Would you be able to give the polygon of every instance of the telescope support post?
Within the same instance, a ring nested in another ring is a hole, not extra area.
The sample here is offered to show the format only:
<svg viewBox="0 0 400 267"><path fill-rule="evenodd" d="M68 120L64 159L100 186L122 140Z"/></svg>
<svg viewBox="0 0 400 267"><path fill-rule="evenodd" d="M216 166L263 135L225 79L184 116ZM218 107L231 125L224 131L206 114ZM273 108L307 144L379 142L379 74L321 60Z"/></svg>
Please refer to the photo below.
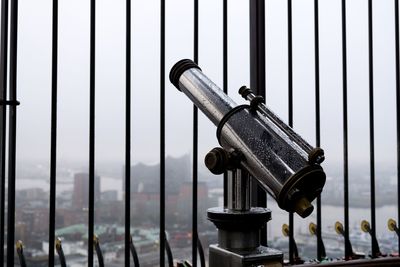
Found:
<svg viewBox="0 0 400 267"><path fill-rule="evenodd" d="M209 267L229 267L266 266L279 267L283 266L283 255L280 251L267 247L261 246L260 239L261 230L265 227L266 223L271 219L271 210L264 208L250 208L250 176L248 172L239 167L228 170L227 204L227 208L217 207L208 210L208 219L215 224L218 229L218 244L209 246Z"/></svg>
<svg viewBox="0 0 400 267"><path fill-rule="evenodd" d="M246 211L250 210L250 178L248 172L241 169L236 169L228 172L228 185L227 190L228 188L227 199L227 209L234 211Z"/></svg>

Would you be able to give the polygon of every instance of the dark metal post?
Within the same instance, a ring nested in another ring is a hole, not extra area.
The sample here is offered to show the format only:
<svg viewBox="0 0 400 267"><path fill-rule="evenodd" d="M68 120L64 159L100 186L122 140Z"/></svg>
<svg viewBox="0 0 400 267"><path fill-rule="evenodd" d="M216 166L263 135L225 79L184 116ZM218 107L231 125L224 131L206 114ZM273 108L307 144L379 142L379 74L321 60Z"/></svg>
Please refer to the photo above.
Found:
<svg viewBox="0 0 400 267"><path fill-rule="evenodd" d="M0 105L0 171L1 181L0 218L0 247L1 245L0 254L0 263L3 264L4 262L4 253L5 231L5 183L6 149L6 113L7 109L5 103L4 103L7 99L7 63L8 33L8 0L1 0L1 21L0 60L1 60L0 67L0 101L4 101L2 105Z"/></svg>
<svg viewBox="0 0 400 267"><path fill-rule="evenodd" d="M265 0L250 0L250 73L250 86L254 93L263 97L266 98L266 58L265 35ZM267 196L265 191L259 186L257 182L252 181L251 197L252 201L252 206L263 207L267 207ZM267 245L267 226L261 230L261 245Z"/></svg>
<svg viewBox="0 0 400 267"><path fill-rule="evenodd" d="M128 267L130 266L130 247L131 239L130 228L131 220L130 222L131 212L131 185L130 181L131 177L131 0L126 0L126 94L125 99L126 103L125 110L126 108L125 117L126 120L125 125L126 129L125 136L125 266Z"/></svg>
<svg viewBox="0 0 400 267"><path fill-rule="evenodd" d="M57 147L57 82L58 60L58 0L53 0L52 34L52 89L51 112L51 131L50 166L50 192L49 215L49 251L48 266L54 266L55 246L55 231L56 197L56 179Z"/></svg>
<svg viewBox="0 0 400 267"><path fill-rule="evenodd" d="M315 38L314 36L315 48L315 108L316 130L316 147L320 147L320 92L319 59L319 9L318 0L314 0L314 32ZM326 256L324 251L325 251L324 245L322 241L322 235L321 231L322 223L321 200L321 196L317 196L317 227L316 231L317 241L317 256L318 260L322 260L322 258Z"/></svg>
<svg viewBox="0 0 400 267"><path fill-rule="evenodd" d="M161 3L160 13L161 11L160 20L160 267L165 267L165 243L166 239L165 232L165 0L161 0L160 5Z"/></svg>
<svg viewBox="0 0 400 267"><path fill-rule="evenodd" d="M228 94L228 19L227 4L227 0L223 0L223 89L224 93ZM223 177L223 181L224 203L224 207L228 206L227 205L227 172L224 172Z"/></svg>
<svg viewBox="0 0 400 267"><path fill-rule="evenodd" d="M266 62L265 33L265 0L250 0L250 86L253 91L256 95L262 95L265 99L266 85Z"/></svg>
<svg viewBox="0 0 400 267"><path fill-rule="evenodd" d="M374 86L373 59L373 19L372 0L368 0L368 28L369 36L368 40L369 46L369 112L370 134L370 179L371 201L371 234L374 238L372 240L376 237L376 227L375 204L375 160L374 127ZM376 242L372 242L372 255L373 257L377 256L380 252Z"/></svg>
<svg viewBox="0 0 400 267"><path fill-rule="evenodd" d="M132 256L134 263L134 267L140 267L140 265L138 255L135 247L133 241L132 237L130 237L130 250L132 254Z"/></svg>
<svg viewBox="0 0 400 267"><path fill-rule="evenodd" d="M193 105L193 165L192 173L193 177L192 198L192 258L192 263L194 267L198 266L197 265L197 241L198 237L197 224L198 220L197 217L198 195L197 197L198 185L198 111L197 106ZM198 17L199 13L198 8L198 0L194 0L194 62L198 65Z"/></svg>
<svg viewBox="0 0 400 267"><path fill-rule="evenodd" d="M168 265L170 267L174 267L173 262L173 257L171 248L168 241L166 237L166 235L164 232L165 240L165 248L167 250L163 252L165 253L166 251L167 255Z"/></svg>
<svg viewBox="0 0 400 267"><path fill-rule="evenodd" d="M346 24L346 1L342 0L341 4L342 10L341 9L342 23L342 59L343 99L343 137L344 169L344 228L345 250L345 259L349 259L353 253L352 249L350 245L349 234L349 206L348 183L348 130L347 107L347 47Z"/></svg>
<svg viewBox="0 0 400 267"><path fill-rule="evenodd" d="M206 265L205 261L205 257L203 247L201 242L199 238L197 240L198 250L200 262L200 266L203 267L207 266Z"/></svg>
<svg viewBox="0 0 400 267"><path fill-rule="evenodd" d="M293 80L292 47L292 0L287 0L287 9L288 31L288 116L289 126L293 128ZM293 233L294 225L294 221L293 214L291 211L289 214L289 260L291 264L294 264L294 259L293 255L295 245L293 239L294 241L294 231Z"/></svg>
<svg viewBox="0 0 400 267"><path fill-rule="evenodd" d="M96 8L95 4L96 2L95 0L91 0L90 9L90 105L89 110L90 108L89 131L89 204L88 237L88 266L91 267L93 266L93 252L94 222L94 198L95 176L95 32L96 28L95 23L96 20L95 15Z"/></svg>
<svg viewBox="0 0 400 267"><path fill-rule="evenodd" d="M18 0L13 0L11 3L10 37L10 104L11 102L9 113L9 138L8 171L8 202L7 245L7 266L14 266L14 252L15 220L15 189L16 167L16 129L17 107L17 48L18 26Z"/></svg>
<svg viewBox="0 0 400 267"><path fill-rule="evenodd" d="M95 250L97 255L98 263L99 267L104 267L104 260L102 252L99 241L98 237L95 234L94 236L94 242Z"/></svg>
<svg viewBox="0 0 400 267"><path fill-rule="evenodd" d="M399 0L394 0L395 22L395 39L396 71L396 113L397 135L397 181L398 207L400 207L400 72L400 53L399 49L400 49L399 26ZM398 251L400 254L400 237L398 240ZM400 212L398 212L398 222L400 222Z"/></svg>
<svg viewBox="0 0 400 267"><path fill-rule="evenodd" d="M20 241L17 241L16 245L16 249L19 260L20 266L23 267L27 267L25 257L23 251L23 245L22 241L18 240Z"/></svg>
<svg viewBox="0 0 400 267"><path fill-rule="evenodd" d="M55 248L57 252L58 256L59 254L59 259L61 267L65 267L67 266L66 263L65 257L62 247L62 243L60 238L57 238L55 242Z"/></svg>

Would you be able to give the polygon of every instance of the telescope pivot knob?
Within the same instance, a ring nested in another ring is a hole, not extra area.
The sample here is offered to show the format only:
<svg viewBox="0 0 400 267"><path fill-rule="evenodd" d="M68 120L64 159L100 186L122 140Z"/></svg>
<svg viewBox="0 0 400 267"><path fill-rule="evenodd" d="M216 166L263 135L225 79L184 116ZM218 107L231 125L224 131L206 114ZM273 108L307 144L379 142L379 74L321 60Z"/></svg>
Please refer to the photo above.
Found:
<svg viewBox="0 0 400 267"><path fill-rule="evenodd" d="M208 169L214 174L221 174L225 172L227 168L228 162L229 161L227 152L222 148L218 147L215 148L213 148L210 152L209 151L205 157L205 164Z"/></svg>
<svg viewBox="0 0 400 267"><path fill-rule="evenodd" d="M229 152L224 149L220 147L216 147L211 150L205 157L205 164L208 169L214 174L218 175L223 173L228 170L232 170L240 167L240 162L243 157L239 151L232 150L234 151Z"/></svg>

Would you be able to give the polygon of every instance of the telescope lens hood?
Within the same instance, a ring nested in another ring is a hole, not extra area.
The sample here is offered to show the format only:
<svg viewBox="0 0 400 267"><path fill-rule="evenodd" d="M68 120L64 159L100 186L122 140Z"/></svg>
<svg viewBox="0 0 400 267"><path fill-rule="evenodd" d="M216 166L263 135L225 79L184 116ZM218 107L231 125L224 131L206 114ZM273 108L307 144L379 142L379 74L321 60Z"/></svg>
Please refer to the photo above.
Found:
<svg viewBox="0 0 400 267"><path fill-rule="evenodd" d="M202 69L196 64L196 63L189 59L183 59L179 61L172 67L172 68L169 75L170 82L175 85L176 88L181 91L179 87L179 80L182 74L187 70L192 68L196 68L200 70Z"/></svg>

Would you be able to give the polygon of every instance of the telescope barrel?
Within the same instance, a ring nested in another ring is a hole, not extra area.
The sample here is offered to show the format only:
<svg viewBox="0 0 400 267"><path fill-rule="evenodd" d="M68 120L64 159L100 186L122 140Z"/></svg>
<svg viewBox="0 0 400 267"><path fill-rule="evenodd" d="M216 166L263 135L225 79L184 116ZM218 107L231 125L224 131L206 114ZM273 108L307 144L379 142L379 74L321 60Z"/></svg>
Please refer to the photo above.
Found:
<svg viewBox="0 0 400 267"><path fill-rule="evenodd" d="M187 95L192 102L217 126L224 116L233 108L238 105L234 101L225 94L221 89L202 73L201 69L192 60L185 59L178 62L173 68L170 73L170 81L180 90Z"/></svg>
<svg viewBox="0 0 400 267"><path fill-rule="evenodd" d="M307 159L314 149L311 145L306 142L303 138L296 133L287 125L274 113L262 102L258 102L257 107L258 111L269 120L273 122L275 125L281 129L281 131L287 134L287 138L291 140L292 145L300 147L299 153L306 154L305 158ZM257 96L252 93L251 89L247 88L246 86L242 86L239 90L239 94L245 99L251 102L256 100ZM323 157L319 159L320 163L325 159Z"/></svg>
<svg viewBox="0 0 400 267"><path fill-rule="evenodd" d="M225 94L222 90L203 74L201 70L192 60L184 59L175 64L170 73L170 80L178 89L188 96L197 107L217 126L217 137L220 144L226 151L237 151L243 156L240 162L240 166L249 172L271 196L275 198L281 208L298 214L303 217L307 217L313 210L311 203L321 192L326 178L322 168L319 164L323 158L323 149L313 148L308 144L290 128L286 125L264 106L252 107L248 105L238 105ZM248 96L253 99L253 94Z"/></svg>

